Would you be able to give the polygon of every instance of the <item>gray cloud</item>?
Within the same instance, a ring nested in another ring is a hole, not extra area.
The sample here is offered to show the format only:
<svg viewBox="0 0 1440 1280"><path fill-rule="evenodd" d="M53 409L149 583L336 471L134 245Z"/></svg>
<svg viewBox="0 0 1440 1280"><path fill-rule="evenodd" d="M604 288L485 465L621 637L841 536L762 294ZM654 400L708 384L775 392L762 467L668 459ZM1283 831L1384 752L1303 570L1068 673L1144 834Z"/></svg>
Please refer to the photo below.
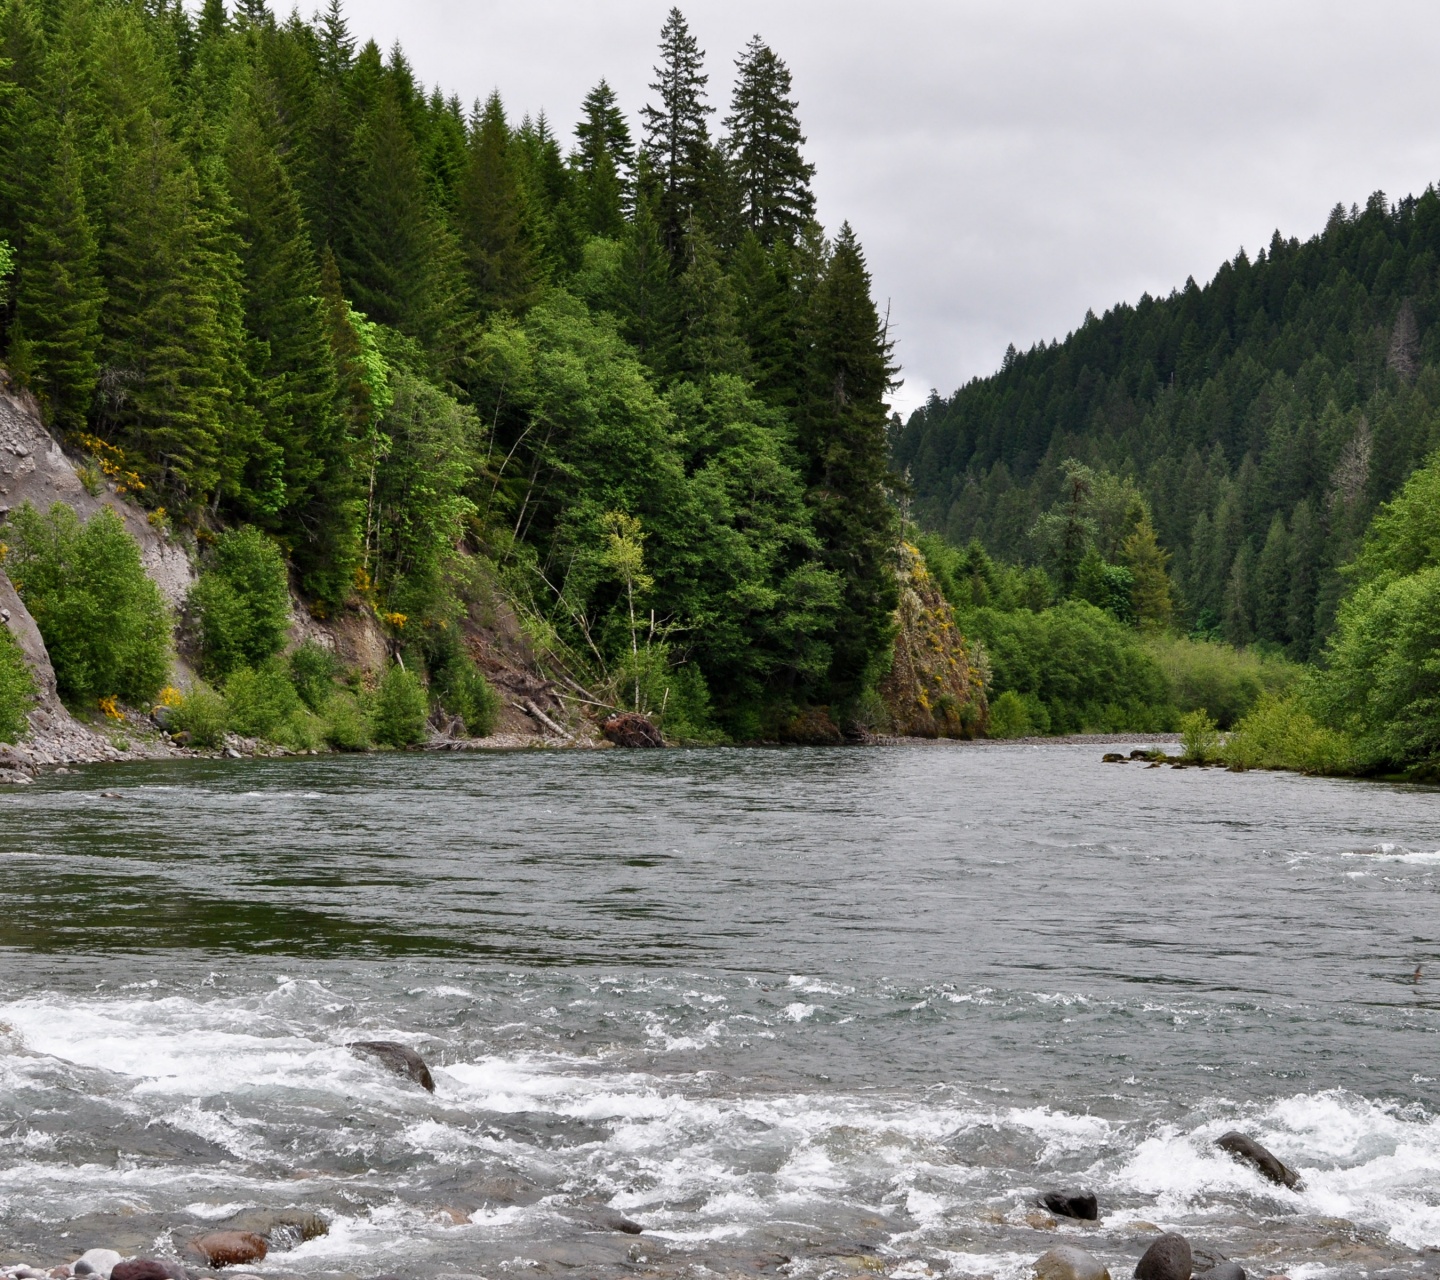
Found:
<svg viewBox="0 0 1440 1280"><path fill-rule="evenodd" d="M1243 244L1252 254L1276 230L1304 237L1320 229L1335 202L1362 203L1377 188L1394 197L1422 191L1440 171L1435 67L1440 64L1440 7L1422 0L1273 0L1269 3L1037 0L1032 3L844 0L692 0L682 6L708 56L713 101L724 114L735 54L757 30L791 65L817 176L820 215L832 230L848 218L866 246L881 303L890 302L906 383L896 400L902 409L996 367L1005 348L1065 336L1086 312L1206 278ZM468 101L498 87L513 114L544 112L567 140L585 90L604 75L633 117L644 102L666 0L348 0L354 34L403 44L420 77Z"/></svg>

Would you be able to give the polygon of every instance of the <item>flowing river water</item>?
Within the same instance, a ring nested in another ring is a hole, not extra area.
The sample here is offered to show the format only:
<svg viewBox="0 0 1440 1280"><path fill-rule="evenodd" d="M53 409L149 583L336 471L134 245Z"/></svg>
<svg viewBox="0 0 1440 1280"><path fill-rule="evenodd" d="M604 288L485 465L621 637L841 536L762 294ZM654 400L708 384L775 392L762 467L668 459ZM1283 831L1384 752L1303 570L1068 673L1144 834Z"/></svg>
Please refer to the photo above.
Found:
<svg viewBox="0 0 1440 1280"><path fill-rule="evenodd" d="M1077 1242L1125 1277L1157 1229L1172 1229L1258 1273L1310 1278L1440 1275L1440 792L1388 784L1100 764L1101 747L945 746L864 749L424 755L111 767L49 778L0 798L0 1258L63 1261L94 1245L150 1253L249 1206L314 1209L330 1231L249 1269L267 1275L452 1276L1022 1276L1047 1247ZM1251 1134L1304 1174L1302 1191L1274 1187L1212 1146L1231 1127ZM434 1070L434 1095L345 1049L355 1039L397 1039L422 1051ZM1100 1223L1051 1222L1033 1208L1042 1191L1071 1185L1100 1195ZM606 1228L617 1211L646 1228L639 1237Z"/></svg>

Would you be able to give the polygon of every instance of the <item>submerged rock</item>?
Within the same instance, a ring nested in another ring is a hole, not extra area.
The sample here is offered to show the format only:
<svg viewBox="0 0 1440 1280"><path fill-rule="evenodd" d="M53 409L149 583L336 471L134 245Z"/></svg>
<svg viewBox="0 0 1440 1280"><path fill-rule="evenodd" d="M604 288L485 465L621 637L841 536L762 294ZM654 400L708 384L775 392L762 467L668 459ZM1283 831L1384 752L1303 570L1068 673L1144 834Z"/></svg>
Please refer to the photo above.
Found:
<svg viewBox="0 0 1440 1280"><path fill-rule="evenodd" d="M1203 1271L1196 1274L1196 1280L1247 1280L1246 1272L1241 1265L1233 1261L1225 1260Z"/></svg>
<svg viewBox="0 0 1440 1280"><path fill-rule="evenodd" d="M1088 1252L1075 1246L1060 1246L1045 1252L1033 1265L1035 1280L1112 1280L1108 1269Z"/></svg>
<svg viewBox="0 0 1440 1280"><path fill-rule="evenodd" d="M644 716L636 713L622 713L610 717L601 724L601 731L605 738L617 746L629 748L659 748L664 746L664 741L659 729Z"/></svg>
<svg viewBox="0 0 1440 1280"><path fill-rule="evenodd" d="M1193 1256L1189 1242L1184 1236L1177 1233L1165 1233L1156 1239L1148 1248L1137 1265L1134 1274L1136 1280L1191 1280L1193 1272Z"/></svg>
<svg viewBox="0 0 1440 1280"><path fill-rule="evenodd" d="M350 1043L348 1047L359 1056L371 1057L396 1074L410 1079L431 1093L435 1092L435 1085L428 1066L420 1055L413 1050L396 1042L386 1041L363 1041Z"/></svg>
<svg viewBox="0 0 1440 1280"><path fill-rule="evenodd" d="M271 1249L286 1250L328 1233L328 1223L322 1216L302 1209L286 1209L276 1210L259 1208L242 1211L221 1224L222 1229L250 1233L263 1237Z"/></svg>
<svg viewBox="0 0 1440 1280"><path fill-rule="evenodd" d="M1273 1183L1295 1190L1301 1190L1303 1181L1298 1173L1285 1164L1259 1143L1238 1131L1232 1131L1222 1135L1215 1144L1240 1162L1248 1164Z"/></svg>
<svg viewBox="0 0 1440 1280"><path fill-rule="evenodd" d="M216 1268L262 1261L266 1256L268 1249L265 1239L256 1233L233 1231L219 1231L210 1233L192 1240L186 1245L186 1252L205 1262L209 1266Z"/></svg>
<svg viewBox="0 0 1440 1280"><path fill-rule="evenodd" d="M1056 1215L1075 1219L1093 1221L1098 1220L1098 1199L1093 1193L1071 1189L1058 1192L1046 1192L1042 1198L1041 1204Z"/></svg>

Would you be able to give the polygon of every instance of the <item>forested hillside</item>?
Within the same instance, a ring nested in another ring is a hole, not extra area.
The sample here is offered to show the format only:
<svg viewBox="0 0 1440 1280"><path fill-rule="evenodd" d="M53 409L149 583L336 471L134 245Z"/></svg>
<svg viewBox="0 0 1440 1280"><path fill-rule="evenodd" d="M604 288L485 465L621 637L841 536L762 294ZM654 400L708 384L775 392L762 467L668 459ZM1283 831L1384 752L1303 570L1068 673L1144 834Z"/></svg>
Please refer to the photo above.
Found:
<svg viewBox="0 0 1440 1280"><path fill-rule="evenodd" d="M1242 251L1206 284L1092 315L1067 340L1007 354L1002 371L927 404L894 430L893 459L910 480L913 518L960 546L975 538L1000 559L1045 567L1054 586L1104 605L1103 573L1140 578L1157 564L1152 547L1142 564L1124 544L1127 480L1148 507L1162 557L1168 552L1176 620L1185 630L1242 645L1257 642L1302 661L1317 658L1334 627L1346 580L1339 570L1355 555L1370 518L1440 441L1440 260L1440 199L1433 190L1394 205L1378 193L1361 209L1336 207L1323 233L1304 243L1277 235L1252 259ZM1105 564L1090 564L1091 588L1080 582L1082 557L1092 549Z"/></svg>
<svg viewBox="0 0 1440 1280"><path fill-rule="evenodd" d="M650 102L634 132L604 80L590 90L572 136L543 117L512 119L498 95L470 105L420 83L399 46L387 52L352 35L336 0L312 22L273 14L262 0L190 10L175 0L5 0L0 8L0 239L7 243L0 338L10 377L36 395L50 425L211 563L218 532L245 526L267 535L315 615L360 606L378 613L410 667L437 677L455 666L454 625L477 571L498 578L553 667L690 733L768 734L809 705L862 721L891 649L898 521L889 495L885 396L893 370L860 245L847 225L828 239L818 223L789 70L759 36L738 54L734 99L719 113L708 99L704 57L678 9L664 23Z"/></svg>

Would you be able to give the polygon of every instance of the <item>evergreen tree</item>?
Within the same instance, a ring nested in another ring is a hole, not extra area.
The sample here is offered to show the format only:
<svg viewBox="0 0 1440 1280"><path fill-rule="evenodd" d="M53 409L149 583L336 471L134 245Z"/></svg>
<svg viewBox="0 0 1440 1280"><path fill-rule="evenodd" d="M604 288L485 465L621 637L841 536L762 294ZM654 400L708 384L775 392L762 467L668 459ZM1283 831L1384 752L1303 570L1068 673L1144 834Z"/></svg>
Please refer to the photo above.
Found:
<svg viewBox="0 0 1440 1280"><path fill-rule="evenodd" d="M809 343L806 394L800 413L800 447L808 475L809 497L826 564L842 579L842 604L834 636L830 678L832 695L842 702L857 696L873 682L889 648L898 593L892 559L899 534L898 517L885 489L889 480L886 394L895 371L889 362L892 349L871 297L870 276L860 247L848 223L842 227L811 303L807 327Z"/></svg>
<svg viewBox="0 0 1440 1280"><path fill-rule="evenodd" d="M101 426L151 484L153 501L172 495L179 505L199 506L208 499L220 481L233 388L226 383L230 357L241 344L221 313L239 267L216 250L213 225L202 204L196 176L160 122L151 121L146 142L126 147L119 159L119 173L104 254L108 295L102 318Z"/></svg>
<svg viewBox="0 0 1440 1280"><path fill-rule="evenodd" d="M702 228L694 227L687 239L688 264L678 283L682 329L679 357L679 372L697 382L722 374L748 374L748 350L739 332L733 287L722 267L716 250Z"/></svg>
<svg viewBox="0 0 1440 1280"><path fill-rule="evenodd" d="M96 241L88 215L73 129L67 125L51 130L50 160L41 173L21 237L24 248L17 292L16 321L9 354L13 371L24 374L53 422L69 432L84 428L98 377L99 317L103 294L98 268Z"/></svg>
<svg viewBox="0 0 1440 1280"><path fill-rule="evenodd" d="M708 78L702 71L704 57L679 8L671 8L661 32L660 63L653 71L657 78L649 87L658 95L659 105L646 105L641 113L645 128L644 148L658 192L656 214L663 242L673 258L679 258L683 237L703 203L703 189L711 168L711 149L706 118L713 110L704 99Z"/></svg>
<svg viewBox="0 0 1440 1280"><path fill-rule="evenodd" d="M781 243L768 252L753 230L742 238L731 267L731 278L736 300L738 330L747 345L751 372L757 392L772 406L792 410L799 402L794 304L788 280L789 262L788 246Z"/></svg>
<svg viewBox="0 0 1440 1280"><path fill-rule="evenodd" d="M602 304L617 317L621 334L635 347L642 361L655 373L668 373L673 363L678 324L679 304L670 271L670 260L661 240L661 231L643 188L637 199L635 215L622 237L615 274Z"/></svg>
<svg viewBox="0 0 1440 1280"><path fill-rule="evenodd" d="M1171 555L1160 546L1148 511L1142 511L1142 518L1121 546L1121 560L1132 576L1131 603L1134 620L1142 629L1159 632L1168 630L1172 621L1173 607L1170 579L1166 568Z"/></svg>
<svg viewBox="0 0 1440 1280"><path fill-rule="evenodd" d="M1255 567L1255 627L1257 638L1275 645L1284 645L1289 641L1288 620L1290 597L1290 575L1293 558L1293 544L1283 516L1276 512Z"/></svg>
<svg viewBox="0 0 1440 1280"><path fill-rule="evenodd" d="M1292 557L1289 572L1286 629L1290 642L1291 656L1299 661L1307 661L1313 657L1317 609L1324 552L1324 531L1309 502L1304 500L1296 506L1291 518Z"/></svg>
<svg viewBox="0 0 1440 1280"><path fill-rule="evenodd" d="M482 311L521 310L534 298L536 264L524 230L524 201L510 155L510 132L498 93L492 93L472 121L466 167L458 193L457 220L473 295Z"/></svg>
<svg viewBox="0 0 1440 1280"><path fill-rule="evenodd" d="M260 456L262 474L247 476L247 514L286 536L304 578L311 578L349 535L348 531L324 529L319 514L323 507L331 518L349 523L344 502L318 503L321 481L343 469L345 449L343 427L335 418L335 366L325 330L320 301L321 285L299 202L277 151L280 128L267 81L257 74L233 121L226 156L235 232L241 237L250 368L268 450ZM273 474L264 464L267 455L278 457L280 483L268 494L263 487Z"/></svg>
<svg viewBox="0 0 1440 1280"><path fill-rule="evenodd" d="M745 221L767 247L780 238L792 239L814 216L815 202L810 183L816 169L804 161L801 150L806 140L800 130L788 66L756 35L737 62L738 73L733 93L731 114L725 119L726 146L732 158Z"/></svg>

